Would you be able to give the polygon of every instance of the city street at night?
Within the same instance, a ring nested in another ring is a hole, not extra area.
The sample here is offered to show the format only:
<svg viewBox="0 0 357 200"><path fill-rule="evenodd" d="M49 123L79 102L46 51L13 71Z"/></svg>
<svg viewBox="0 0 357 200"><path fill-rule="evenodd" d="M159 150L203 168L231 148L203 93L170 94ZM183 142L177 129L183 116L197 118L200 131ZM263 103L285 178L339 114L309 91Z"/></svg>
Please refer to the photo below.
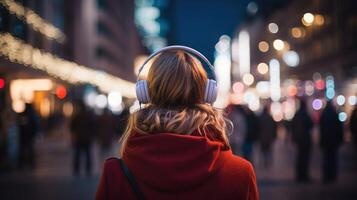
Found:
<svg viewBox="0 0 357 200"><path fill-rule="evenodd" d="M0 200L83 200L149 199L158 200L174 199L315 200L357 200L357 0L74 0L0 0Z"/></svg>
<svg viewBox="0 0 357 200"><path fill-rule="evenodd" d="M36 170L33 171L27 170L0 175L0 193L5 200L40 199L51 199L55 200L64 199L72 200L79 199L92 199L99 181L100 166L101 164L97 155L95 171L92 177L73 177L71 169L71 151L70 144L66 135L43 139L38 142L38 164ZM271 169L267 170L259 163L255 165L260 191L260 197L262 200L269 199L293 199L318 200L339 199L352 200L357 198L357 192L354 188L357 183L356 156L353 152L350 145L345 145L341 148L340 155L340 168L341 174L337 183L329 184L324 184L321 182L320 159L320 154L317 147L314 149L311 172L312 176L312 183L294 183L294 176L293 168L294 158L294 149L281 138L275 142L274 151L275 156L273 165ZM112 153L114 156L117 148L113 148ZM257 160L260 152L256 152ZM94 146L93 151L97 150Z"/></svg>

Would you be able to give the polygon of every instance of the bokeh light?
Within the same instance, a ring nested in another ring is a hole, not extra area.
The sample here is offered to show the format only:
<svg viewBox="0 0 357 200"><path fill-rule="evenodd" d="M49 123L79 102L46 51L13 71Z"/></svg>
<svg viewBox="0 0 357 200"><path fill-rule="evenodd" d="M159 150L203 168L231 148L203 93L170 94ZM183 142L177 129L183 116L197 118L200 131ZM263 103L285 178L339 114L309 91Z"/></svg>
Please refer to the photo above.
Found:
<svg viewBox="0 0 357 200"><path fill-rule="evenodd" d="M314 22L316 25L321 26L324 24L325 20L323 16L318 14L314 16Z"/></svg>
<svg viewBox="0 0 357 200"><path fill-rule="evenodd" d="M276 39L275 41L274 39L273 46L274 48L279 51L284 49L284 42L282 40L278 39Z"/></svg>
<svg viewBox="0 0 357 200"><path fill-rule="evenodd" d="M323 107L323 103L322 100L318 99L314 99L312 103L312 108L315 110L319 110Z"/></svg>
<svg viewBox="0 0 357 200"><path fill-rule="evenodd" d="M34 47L15 37L9 33L0 33L0 55L7 57L10 61L45 72L51 76L65 81L70 84L87 83L98 87L101 92L107 93L113 90L117 90L121 92L123 96L130 98L135 98L135 84L129 81L125 80L101 70L96 70L92 68L80 65L74 62L60 58L53 54L44 52L39 49Z"/></svg>
<svg viewBox="0 0 357 200"><path fill-rule="evenodd" d="M90 91L85 93L84 96L84 103L88 106L93 108L94 107L95 107L96 98L97 96L97 92L94 90L90 90Z"/></svg>
<svg viewBox="0 0 357 200"><path fill-rule="evenodd" d="M292 51L288 51L283 54L283 59L286 64L291 67L295 67L298 66L300 61L299 56L297 53L298 52Z"/></svg>
<svg viewBox="0 0 357 200"><path fill-rule="evenodd" d="M321 74L319 72L315 72L314 74L313 72L313 79L314 81L318 80L322 78Z"/></svg>
<svg viewBox="0 0 357 200"><path fill-rule="evenodd" d="M269 23L268 26L268 30L272 33L274 34L278 32L279 30L279 28L277 24L275 23Z"/></svg>
<svg viewBox="0 0 357 200"><path fill-rule="evenodd" d="M62 43L65 41L66 37L62 30L54 26L50 23L49 23L29 7L25 7L20 3L17 2L13 0L6 0L4 1L0 1L0 4L4 7L10 11L10 13L14 14L18 17L17 18L22 20L27 24L34 30L39 32L48 38L48 39L55 40L60 43Z"/></svg>
<svg viewBox="0 0 357 200"><path fill-rule="evenodd" d="M303 15L302 22L305 26L311 26L314 21L314 15L311 13L306 13Z"/></svg>
<svg viewBox="0 0 357 200"><path fill-rule="evenodd" d="M108 94L108 105L111 110L119 110L117 109L121 108L122 101L122 97L121 93L120 93L116 91L113 91Z"/></svg>
<svg viewBox="0 0 357 200"><path fill-rule="evenodd" d="M316 89L321 90L323 90L325 88L325 84L324 80L320 79L321 80L317 80L315 83L315 85Z"/></svg>
<svg viewBox="0 0 357 200"><path fill-rule="evenodd" d="M64 86L60 85L62 86L58 86L56 89L56 96L60 99L64 99L67 95L67 90Z"/></svg>
<svg viewBox="0 0 357 200"><path fill-rule="evenodd" d="M327 88L326 91L326 96L328 100L329 98L329 100L333 99L334 95L335 97L335 92L334 88Z"/></svg>
<svg viewBox="0 0 357 200"><path fill-rule="evenodd" d="M269 49L269 44L265 41L261 41L260 43L259 41L258 47L261 52L267 52Z"/></svg>
<svg viewBox="0 0 357 200"><path fill-rule="evenodd" d="M356 105L357 101L357 97L355 96L349 96L348 99L348 103L353 106Z"/></svg>
<svg viewBox="0 0 357 200"><path fill-rule="evenodd" d="M336 99L337 104L341 106L344 104L345 104L345 97L342 95L338 95Z"/></svg>
<svg viewBox="0 0 357 200"><path fill-rule="evenodd" d="M20 100L14 100L12 103L12 108L16 113L20 113L24 111L25 109L25 102L24 102Z"/></svg>
<svg viewBox="0 0 357 200"><path fill-rule="evenodd" d="M233 92L236 93L243 93L244 89L244 84L240 82L235 82L232 87Z"/></svg>
<svg viewBox="0 0 357 200"><path fill-rule="evenodd" d="M283 112L284 116L284 119L289 120L293 119L293 118L295 114L296 108L296 104L294 99L292 98L288 98L287 100L282 103Z"/></svg>
<svg viewBox="0 0 357 200"><path fill-rule="evenodd" d="M271 113L274 120L274 121L278 122L282 120L284 116L283 114L282 105L280 102L273 102L271 105Z"/></svg>
<svg viewBox="0 0 357 200"><path fill-rule="evenodd" d="M243 83L248 86L252 85L254 82L254 76L253 75L248 73L249 74L245 74L243 77Z"/></svg>
<svg viewBox="0 0 357 200"><path fill-rule="evenodd" d="M288 85L287 91L289 96L296 96L298 91L297 87L294 85L290 85L289 87Z"/></svg>
<svg viewBox="0 0 357 200"><path fill-rule="evenodd" d="M0 79L0 89L3 89L5 86L5 80L1 78Z"/></svg>
<svg viewBox="0 0 357 200"><path fill-rule="evenodd" d="M347 116L346 112L340 112L338 115L338 117L341 122L345 122L347 120Z"/></svg>
<svg viewBox="0 0 357 200"><path fill-rule="evenodd" d="M271 99L274 101L279 101L281 97L281 89L280 82L281 84L280 75L280 64L278 60L276 59L271 59L269 62L269 67L270 83Z"/></svg>
<svg viewBox="0 0 357 200"><path fill-rule="evenodd" d="M326 77L326 88L334 88L335 87L334 84L334 80L333 76L330 75Z"/></svg>
<svg viewBox="0 0 357 200"><path fill-rule="evenodd" d="M259 63L257 67L257 71L261 74L266 74L269 70L269 68L267 64L265 63Z"/></svg>
<svg viewBox="0 0 357 200"><path fill-rule="evenodd" d="M259 96L263 99L268 99L270 96L270 82L268 81L259 81L258 83L257 81L256 88L257 92Z"/></svg>
<svg viewBox="0 0 357 200"><path fill-rule="evenodd" d="M252 2L249 2L247 6L247 12L252 15L255 15L258 11L258 7L257 2L256 4L253 0Z"/></svg>
<svg viewBox="0 0 357 200"><path fill-rule="evenodd" d="M107 103L107 99L106 95L102 94L98 95L97 95L95 99L95 104L97 108L104 109L107 105L108 101Z"/></svg>
<svg viewBox="0 0 357 200"><path fill-rule="evenodd" d="M311 80L305 82L305 93L308 97L309 96L313 95L314 91L314 85L313 81L309 81Z"/></svg>
<svg viewBox="0 0 357 200"><path fill-rule="evenodd" d="M69 100L67 103L66 101L63 105L63 114L67 117L73 116L72 115L74 110L73 105Z"/></svg>
<svg viewBox="0 0 357 200"><path fill-rule="evenodd" d="M301 38L305 36L305 30L303 28L299 27L294 27L291 29L291 33L292 37L297 38Z"/></svg>

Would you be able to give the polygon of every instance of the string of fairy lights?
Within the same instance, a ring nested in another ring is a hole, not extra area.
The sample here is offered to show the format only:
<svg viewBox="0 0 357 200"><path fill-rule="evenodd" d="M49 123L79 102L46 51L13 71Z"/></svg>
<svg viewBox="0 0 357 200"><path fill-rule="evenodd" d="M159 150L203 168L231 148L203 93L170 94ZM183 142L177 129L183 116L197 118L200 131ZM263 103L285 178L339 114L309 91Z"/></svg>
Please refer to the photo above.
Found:
<svg viewBox="0 0 357 200"><path fill-rule="evenodd" d="M34 30L39 32L50 39L62 43L64 42L66 38L64 33L58 28L49 23L38 15L32 10L18 3L13 0L0 0L0 4L6 8L11 13L15 15L33 28Z"/></svg>
<svg viewBox="0 0 357 200"><path fill-rule="evenodd" d="M40 49L32 47L31 45L27 44L8 33L0 33L0 54L8 58L12 62L43 71L51 76L73 84L84 83L88 83L98 87L101 92L108 93L115 91L119 92L124 96L130 98L135 98L135 84L133 83L119 78L102 71L92 69L58 57L50 53L41 51Z"/></svg>

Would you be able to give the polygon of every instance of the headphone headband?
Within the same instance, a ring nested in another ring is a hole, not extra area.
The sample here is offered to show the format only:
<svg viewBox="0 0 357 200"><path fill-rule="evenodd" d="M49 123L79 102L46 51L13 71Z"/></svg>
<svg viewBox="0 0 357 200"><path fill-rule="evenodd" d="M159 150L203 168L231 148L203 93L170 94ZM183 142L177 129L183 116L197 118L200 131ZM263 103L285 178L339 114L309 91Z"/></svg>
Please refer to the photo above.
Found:
<svg viewBox="0 0 357 200"><path fill-rule="evenodd" d="M160 53L161 53L168 50L183 50L189 53L190 53L204 61L208 66L213 73L212 73L214 81L215 79L216 81L216 77L213 65L212 65L206 57L202 54L196 50L192 48L186 46L178 45L171 45L173 46L168 46L161 49L151 54L145 61L141 66L139 69L138 75L138 79L136 80L139 80L139 76L145 65L154 57Z"/></svg>

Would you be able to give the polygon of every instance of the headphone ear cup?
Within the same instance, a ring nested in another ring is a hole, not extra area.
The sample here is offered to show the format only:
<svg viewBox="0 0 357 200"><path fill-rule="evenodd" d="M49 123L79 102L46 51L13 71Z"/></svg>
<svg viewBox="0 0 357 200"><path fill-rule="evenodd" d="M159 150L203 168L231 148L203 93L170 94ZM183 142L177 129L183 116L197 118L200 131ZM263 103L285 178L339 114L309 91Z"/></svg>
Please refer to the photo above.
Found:
<svg viewBox="0 0 357 200"><path fill-rule="evenodd" d="M138 82L137 80L136 87L136 92L137 98L139 102L144 104L149 103L150 99L148 89L148 84L147 80L139 80Z"/></svg>
<svg viewBox="0 0 357 200"><path fill-rule="evenodd" d="M217 97L217 84L215 80L209 79L208 78L206 85L204 101L207 103L212 104L216 101Z"/></svg>

